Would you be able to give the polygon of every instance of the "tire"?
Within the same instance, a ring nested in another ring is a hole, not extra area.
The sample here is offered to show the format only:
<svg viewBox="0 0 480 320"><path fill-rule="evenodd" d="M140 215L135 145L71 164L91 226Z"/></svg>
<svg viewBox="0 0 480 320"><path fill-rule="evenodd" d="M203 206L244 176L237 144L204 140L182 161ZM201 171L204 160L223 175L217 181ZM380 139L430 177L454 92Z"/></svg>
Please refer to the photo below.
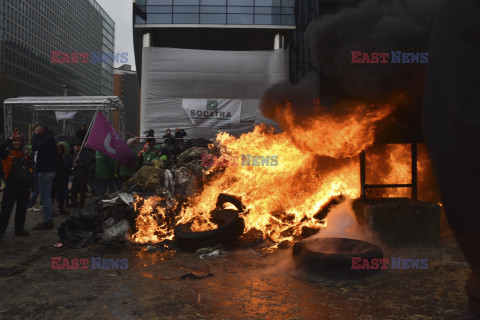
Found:
<svg viewBox="0 0 480 320"><path fill-rule="evenodd" d="M244 232L245 224L243 218L239 218L238 211L229 209L216 209L211 212L212 217L211 221L219 226L213 230L198 232L192 232L189 224L182 224L175 227L174 232L175 241L180 248L189 251L194 251L202 248L215 246L219 244L229 245L236 241Z"/></svg>
<svg viewBox="0 0 480 320"><path fill-rule="evenodd" d="M222 208L225 203L230 203L234 205L237 209L239 213L244 212L245 208L246 207L242 204L241 199L235 196L229 195L230 194L220 193L217 199L216 207L218 208Z"/></svg>
<svg viewBox="0 0 480 320"><path fill-rule="evenodd" d="M374 273L379 269L352 269L352 257L359 257L371 261L371 259L379 259L383 258L383 252L381 248L371 243L358 240L342 238L318 238L304 240L296 243L293 247L292 253L295 265L299 269L311 274L334 276L360 276ZM337 252L332 252L334 248Z"/></svg>

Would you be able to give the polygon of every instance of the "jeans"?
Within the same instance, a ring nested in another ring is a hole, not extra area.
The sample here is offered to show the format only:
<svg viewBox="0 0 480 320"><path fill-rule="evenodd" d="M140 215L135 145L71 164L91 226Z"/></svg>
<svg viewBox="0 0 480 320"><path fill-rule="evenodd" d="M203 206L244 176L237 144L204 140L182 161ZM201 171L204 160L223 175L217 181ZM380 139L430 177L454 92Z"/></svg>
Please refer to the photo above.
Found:
<svg viewBox="0 0 480 320"><path fill-rule="evenodd" d="M55 176L56 172L39 172L38 176L39 184L39 190L44 212L43 217L44 222L48 222L52 221L53 215L53 208L51 194L53 180Z"/></svg>
<svg viewBox="0 0 480 320"><path fill-rule="evenodd" d="M38 172L34 172L33 175L33 192L31 196L30 201L28 205L28 208L30 208L34 206L37 200L37 198L39 194L39 187Z"/></svg>

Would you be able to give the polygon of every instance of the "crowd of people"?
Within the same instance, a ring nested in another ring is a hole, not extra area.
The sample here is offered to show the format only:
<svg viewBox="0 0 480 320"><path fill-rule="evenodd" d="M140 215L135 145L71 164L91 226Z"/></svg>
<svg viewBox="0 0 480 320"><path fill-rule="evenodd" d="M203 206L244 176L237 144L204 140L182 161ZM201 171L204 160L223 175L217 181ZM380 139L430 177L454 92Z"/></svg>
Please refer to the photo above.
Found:
<svg viewBox="0 0 480 320"><path fill-rule="evenodd" d="M161 138L155 138L153 129L149 131L143 147L137 156L136 168L128 167L101 153L82 146L87 134L87 129L85 124L76 132L77 142L72 144L62 141L57 142L53 133L50 129L42 125L37 125L34 129L31 145L26 145L23 137L18 129L14 130L11 136L0 143L0 162L2 167L0 177L5 182L0 210L0 239L5 233L14 207L16 207L14 223L14 231L16 236L28 236L29 232L25 230L26 211L37 212L43 209L43 220L32 228L36 230L54 228L53 217L57 215L53 206L56 201L59 215L69 215L68 208L84 208L89 190L95 199L101 199L105 194L121 190L123 184L133 176L141 167L155 165L165 169L181 151L177 139L182 139L188 134L183 130L177 128L173 135L169 128ZM126 142L132 152L136 154L136 144L142 139L132 138Z"/></svg>

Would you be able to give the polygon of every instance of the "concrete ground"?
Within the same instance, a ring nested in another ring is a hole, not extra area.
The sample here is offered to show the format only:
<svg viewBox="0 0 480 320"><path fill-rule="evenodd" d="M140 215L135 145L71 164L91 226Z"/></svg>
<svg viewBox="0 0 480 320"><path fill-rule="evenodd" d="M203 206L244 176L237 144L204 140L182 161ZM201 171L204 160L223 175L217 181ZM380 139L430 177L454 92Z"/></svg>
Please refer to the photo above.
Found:
<svg viewBox="0 0 480 320"><path fill-rule="evenodd" d="M149 252L146 248L128 244L115 246L95 245L80 249L53 248L57 240L56 230L31 231L31 236L23 238L13 236L13 216L11 224L0 244L0 319L293 319L455 319L466 307L463 285L469 271L450 235L444 234L439 245L397 249L385 249L385 257L398 256L429 259L428 270L387 270L366 278L345 280L317 277L308 277L292 268L291 249L279 250L263 257L251 250L228 251L227 257L200 259L195 253L175 252ZM62 270L52 269L51 257L90 259L92 257L128 259L128 269L95 269ZM27 213L27 231L41 220L41 213ZM178 279L189 272L199 275L212 275L202 279ZM64 220L64 216L54 217L56 228Z"/></svg>

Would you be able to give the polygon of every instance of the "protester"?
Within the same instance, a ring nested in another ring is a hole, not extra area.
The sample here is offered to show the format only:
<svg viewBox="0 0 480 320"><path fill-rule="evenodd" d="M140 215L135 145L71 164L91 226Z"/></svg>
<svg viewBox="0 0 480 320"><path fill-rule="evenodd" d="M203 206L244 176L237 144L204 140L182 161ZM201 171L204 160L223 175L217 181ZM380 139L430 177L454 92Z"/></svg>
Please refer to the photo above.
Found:
<svg viewBox="0 0 480 320"><path fill-rule="evenodd" d="M64 192L65 196L64 200L65 206L70 202L69 187L68 187L70 179L70 178L72 174L73 156L71 148L69 143L61 141L58 143L61 144L65 147L65 157L64 155L66 170L66 177L65 188Z"/></svg>
<svg viewBox="0 0 480 320"><path fill-rule="evenodd" d="M164 142L166 143L170 143L175 142L175 138L174 137L171 133L171 130L169 129L167 129L165 133L162 137L163 138L165 138Z"/></svg>
<svg viewBox="0 0 480 320"><path fill-rule="evenodd" d="M92 198L96 197L97 190L98 188L96 184L95 172L95 168L96 158L95 151L89 148L85 147L85 151L88 155L88 159L90 160L88 176L87 185L87 192L91 193Z"/></svg>
<svg viewBox="0 0 480 320"><path fill-rule="evenodd" d="M80 128L76 131L75 136L76 137L82 142L87 134L87 128L86 124L82 124Z"/></svg>
<svg viewBox="0 0 480 320"><path fill-rule="evenodd" d="M167 167L168 165L168 159L166 155L162 153L162 149L164 149L160 146L156 146L155 149L155 156L153 161L152 162L155 167L161 168L163 169Z"/></svg>
<svg viewBox="0 0 480 320"><path fill-rule="evenodd" d="M0 156L4 172L4 176L6 181L6 185L3 194L0 213L0 239L6 231L13 207L16 205L15 222L14 228L16 236L28 236L29 234L24 228L27 207L29 196L30 183L32 171L31 166L31 162L23 150L23 139L18 129L15 129L11 137L0 143Z"/></svg>
<svg viewBox="0 0 480 320"><path fill-rule="evenodd" d="M43 207L44 214L43 215L43 221L35 226L33 230L50 229L54 227L53 220L53 211L51 193L53 180L55 176L57 163L56 158L57 150L54 136L48 128L40 125L37 125L34 130L32 145L32 150L37 151L37 162L36 167L38 174L40 196Z"/></svg>
<svg viewBox="0 0 480 320"><path fill-rule="evenodd" d="M146 139L146 144L148 144L153 148L156 142L156 139L152 138L154 139L150 138L152 139ZM152 129L150 129L147 134L147 137L154 137L154 130Z"/></svg>
<svg viewBox="0 0 480 320"><path fill-rule="evenodd" d="M64 208L65 200L65 191L67 187L68 179L68 167L66 149L64 144L58 142L57 147L57 169L55 177L53 181L52 188L52 202L57 198L59 213L61 215L65 215L69 213Z"/></svg>
<svg viewBox="0 0 480 320"><path fill-rule="evenodd" d="M71 205L66 207L76 208L78 203L78 208L83 208L85 203L89 173L91 164L91 160L88 151L84 149L80 151L81 146L78 144L74 146L74 155L72 164L73 168L73 179L71 193ZM78 193L80 193L80 198L78 202Z"/></svg>
<svg viewBox="0 0 480 320"><path fill-rule="evenodd" d="M169 161L173 160L174 156L169 147L168 148L168 144L164 143L165 144L162 144L160 149L162 153L162 155L165 155Z"/></svg>
<svg viewBox="0 0 480 320"><path fill-rule="evenodd" d="M145 165L151 165L153 160L155 159L156 153L151 149L150 145L147 144L142 151L138 154L137 167L138 168L139 168Z"/></svg>
<svg viewBox="0 0 480 320"><path fill-rule="evenodd" d="M175 132L174 137L180 139L184 138L187 134L184 129L182 129L176 128Z"/></svg>
<svg viewBox="0 0 480 320"><path fill-rule="evenodd" d="M129 180L136 172L135 168L130 168L122 164L117 162L119 167L119 180L120 184L122 184ZM136 139L132 138L127 141L127 145L130 149L132 152L136 152L134 150L136 142Z"/></svg>
<svg viewBox="0 0 480 320"><path fill-rule="evenodd" d="M156 158L163 161L167 161L168 159L167 155L165 154L163 154L163 148L160 146L156 146L155 148Z"/></svg>
<svg viewBox="0 0 480 320"><path fill-rule="evenodd" d="M114 170L115 164L113 159L98 151L96 151L95 155L95 175L97 191L96 195L98 199L105 195L108 187L110 193L113 193L115 188L113 179L114 175Z"/></svg>

